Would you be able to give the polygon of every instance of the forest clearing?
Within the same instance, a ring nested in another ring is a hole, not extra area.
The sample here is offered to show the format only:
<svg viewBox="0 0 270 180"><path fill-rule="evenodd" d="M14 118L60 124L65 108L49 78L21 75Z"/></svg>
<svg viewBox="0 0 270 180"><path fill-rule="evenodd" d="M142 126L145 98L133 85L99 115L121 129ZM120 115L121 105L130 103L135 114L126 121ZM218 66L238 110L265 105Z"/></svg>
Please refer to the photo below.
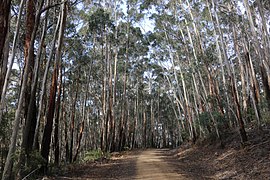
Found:
<svg viewBox="0 0 270 180"><path fill-rule="evenodd" d="M152 179L155 174L157 179L269 179L270 82L270 0L78 0L0 0L0 176L2 180L51 178L128 179Z"/></svg>

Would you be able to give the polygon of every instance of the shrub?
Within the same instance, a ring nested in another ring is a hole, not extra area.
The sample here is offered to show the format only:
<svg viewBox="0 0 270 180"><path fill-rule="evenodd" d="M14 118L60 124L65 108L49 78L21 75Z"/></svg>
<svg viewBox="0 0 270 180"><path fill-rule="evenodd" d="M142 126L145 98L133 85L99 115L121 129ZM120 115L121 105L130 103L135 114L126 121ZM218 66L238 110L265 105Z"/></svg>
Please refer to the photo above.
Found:
<svg viewBox="0 0 270 180"><path fill-rule="evenodd" d="M99 149L95 150L91 150L86 152L84 157L83 160L85 162L93 161L104 158L107 159L105 158L110 158L110 153L105 153Z"/></svg>

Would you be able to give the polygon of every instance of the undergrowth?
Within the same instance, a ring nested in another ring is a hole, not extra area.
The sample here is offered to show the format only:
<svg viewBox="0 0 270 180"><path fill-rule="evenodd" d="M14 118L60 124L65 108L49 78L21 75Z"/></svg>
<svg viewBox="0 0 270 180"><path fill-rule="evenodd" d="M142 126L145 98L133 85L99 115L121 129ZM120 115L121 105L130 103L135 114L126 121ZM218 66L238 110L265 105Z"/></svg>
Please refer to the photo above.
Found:
<svg viewBox="0 0 270 180"><path fill-rule="evenodd" d="M111 157L110 153L101 151L102 150L99 149L95 150L91 150L86 152L82 161L84 162L95 161L103 159L109 159Z"/></svg>

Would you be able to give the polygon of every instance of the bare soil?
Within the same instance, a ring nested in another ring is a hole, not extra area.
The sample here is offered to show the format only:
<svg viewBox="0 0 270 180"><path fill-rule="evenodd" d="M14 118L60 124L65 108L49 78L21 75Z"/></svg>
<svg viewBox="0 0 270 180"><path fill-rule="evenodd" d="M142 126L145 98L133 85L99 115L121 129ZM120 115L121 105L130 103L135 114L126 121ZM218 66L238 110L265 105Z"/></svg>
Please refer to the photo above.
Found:
<svg viewBox="0 0 270 180"><path fill-rule="evenodd" d="M225 148L221 148L218 143L214 142L211 144L208 142L202 142L196 145L188 144L182 145L180 148L171 150L167 149L156 149L136 150L119 153L113 153L111 160L105 160L84 164L71 165L59 174L52 177L46 177L45 179L115 179L153 179L157 180L174 179L189 179L193 180L204 179L226 179L261 180L270 179L270 133L269 129L263 129L265 130L257 131L253 130L248 132L249 141L246 143L241 145L239 137L237 133L227 134L227 137L223 137Z"/></svg>

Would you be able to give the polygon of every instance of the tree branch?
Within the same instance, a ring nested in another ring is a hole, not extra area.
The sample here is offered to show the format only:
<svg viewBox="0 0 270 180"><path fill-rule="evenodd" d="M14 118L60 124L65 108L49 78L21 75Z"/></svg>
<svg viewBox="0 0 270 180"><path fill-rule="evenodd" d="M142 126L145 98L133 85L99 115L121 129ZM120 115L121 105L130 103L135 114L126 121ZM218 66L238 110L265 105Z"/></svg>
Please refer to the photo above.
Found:
<svg viewBox="0 0 270 180"><path fill-rule="evenodd" d="M64 3L68 1L66 0L62 1L62 2L51 5L48 6L42 9L39 13L40 15L47 10L51 8L55 7Z"/></svg>

